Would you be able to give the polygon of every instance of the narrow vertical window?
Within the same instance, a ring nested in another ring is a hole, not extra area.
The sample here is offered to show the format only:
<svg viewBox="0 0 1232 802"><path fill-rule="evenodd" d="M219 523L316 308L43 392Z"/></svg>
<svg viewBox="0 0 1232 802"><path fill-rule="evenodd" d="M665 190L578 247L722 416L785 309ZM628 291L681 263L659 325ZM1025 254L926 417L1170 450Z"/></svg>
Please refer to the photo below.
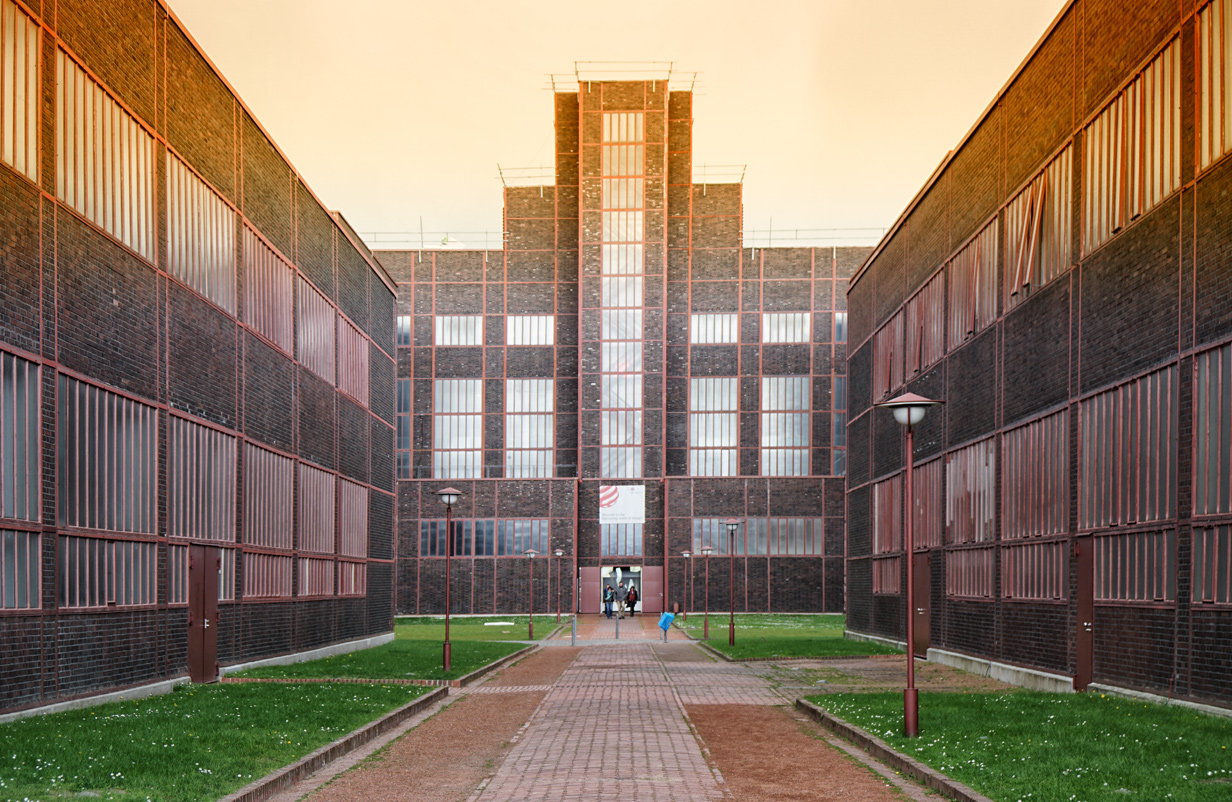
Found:
<svg viewBox="0 0 1232 802"><path fill-rule="evenodd" d="M289 264L264 243L252 229L244 227L244 313L246 321L252 328L290 355L294 347L292 313L293 271Z"/></svg>
<svg viewBox="0 0 1232 802"><path fill-rule="evenodd" d="M883 400L904 383L904 361L902 352L904 335L904 316L901 310L874 334L873 351L873 392L875 401Z"/></svg>
<svg viewBox="0 0 1232 802"><path fill-rule="evenodd" d="M761 385L761 475L766 476L808 476L809 428L809 379L805 377L762 377Z"/></svg>
<svg viewBox="0 0 1232 802"><path fill-rule="evenodd" d="M293 512L295 464L292 459L248 443L245 447L245 484L244 545L263 548L289 550L293 549Z"/></svg>
<svg viewBox="0 0 1232 802"><path fill-rule="evenodd" d="M409 347L413 345L413 333L412 316L408 315L398 315L396 318L397 339L396 344L400 347Z"/></svg>
<svg viewBox="0 0 1232 802"><path fill-rule="evenodd" d="M369 345L360 330L339 315L337 319L338 335L338 388L366 407L369 402Z"/></svg>
<svg viewBox="0 0 1232 802"><path fill-rule="evenodd" d="M735 476L738 472L738 444L739 378L692 378L690 382L689 414L690 476Z"/></svg>
<svg viewBox="0 0 1232 802"><path fill-rule="evenodd" d="M412 434L412 385L410 379L397 379L396 434L396 459L397 479L412 479L411 472L413 439Z"/></svg>
<svg viewBox="0 0 1232 802"><path fill-rule="evenodd" d="M1053 280L1069 267L1071 260L1071 169L1073 147L1069 146L1048 164L1006 207L1005 265L1006 272L1005 304L1007 309L1014 307L1034 291Z"/></svg>
<svg viewBox="0 0 1232 802"><path fill-rule="evenodd" d="M994 438L988 438L950 453L946 458L946 523L950 543L990 542L994 536L994 515L996 496Z"/></svg>
<svg viewBox="0 0 1232 802"><path fill-rule="evenodd" d="M945 318L944 273L938 272L921 290L907 302L904 312L905 316L904 325L906 368L906 377L913 377L940 360L944 354Z"/></svg>
<svg viewBox="0 0 1232 802"><path fill-rule="evenodd" d="M368 523L369 493L366 487L340 478L339 483L340 525L339 554L346 557L365 558L368 552Z"/></svg>
<svg viewBox="0 0 1232 802"><path fill-rule="evenodd" d="M846 343L848 335L848 313L844 311L834 312L833 322L834 320L834 343Z"/></svg>
<svg viewBox="0 0 1232 802"><path fill-rule="evenodd" d="M235 214L231 207L184 163L169 152L166 157L167 177L167 261L169 273L230 313L236 312Z"/></svg>
<svg viewBox="0 0 1232 802"><path fill-rule="evenodd" d="M897 594L901 592L901 558L903 535L902 513L903 483L901 474L874 484L873 548L871 564L873 592L877 594Z"/></svg>
<svg viewBox="0 0 1232 802"><path fill-rule="evenodd" d="M335 381L335 350L336 334L335 311L326 298L301 277L298 283L298 304L297 355L300 363L332 385Z"/></svg>
<svg viewBox="0 0 1232 802"><path fill-rule="evenodd" d="M1193 512L1197 515L1222 514L1232 512L1232 344L1198 354L1196 358L1194 397L1194 479Z"/></svg>
<svg viewBox="0 0 1232 802"><path fill-rule="evenodd" d="M1195 528L1193 532L1192 583L1192 599L1193 603L1226 604L1232 603L1232 526L1222 526Z"/></svg>
<svg viewBox="0 0 1232 802"><path fill-rule="evenodd" d="M323 554L335 554L335 500L337 479L335 475L301 462L298 473L298 520L299 532L298 549L302 552L313 552Z"/></svg>
<svg viewBox="0 0 1232 802"><path fill-rule="evenodd" d="M11 0L0 0L0 160L36 183L39 179L39 121L41 28Z"/></svg>
<svg viewBox="0 0 1232 802"><path fill-rule="evenodd" d="M437 379L434 383L433 456L433 477L438 478L481 478L483 457L483 381L478 379Z"/></svg>
<svg viewBox="0 0 1232 802"><path fill-rule="evenodd" d="M40 370L38 364L0 352L0 517L37 522L41 517L40 446L39 403Z"/></svg>
<svg viewBox="0 0 1232 802"><path fill-rule="evenodd" d="M955 255L948 265L949 291L948 348L952 350L990 325L997 315L997 268L998 226L995 217L984 229Z"/></svg>
<svg viewBox="0 0 1232 802"><path fill-rule="evenodd" d="M1069 460L1069 420L1067 409L1002 434L1002 538L1055 535L1065 532L1068 524Z"/></svg>
<svg viewBox="0 0 1232 802"><path fill-rule="evenodd" d="M42 562L40 534L36 532L0 530L0 609L36 609L41 607L41 570Z"/></svg>
<svg viewBox="0 0 1232 802"><path fill-rule="evenodd" d="M505 476L509 478L548 478L553 475L554 463L554 382L550 379L510 379L506 381L505 449Z"/></svg>

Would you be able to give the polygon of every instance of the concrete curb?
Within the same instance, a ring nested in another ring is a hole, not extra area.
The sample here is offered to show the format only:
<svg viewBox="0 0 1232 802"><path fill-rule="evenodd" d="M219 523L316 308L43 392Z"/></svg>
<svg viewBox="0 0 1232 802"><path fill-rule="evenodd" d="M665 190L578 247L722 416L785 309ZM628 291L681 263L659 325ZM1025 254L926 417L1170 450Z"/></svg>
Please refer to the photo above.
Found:
<svg viewBox="0 0 1232 802"><path fill-rule="evenodd" d="M694 640L697 645L716 657L726 662L742 663L759 662L817 661L830 661L860 659L895 659L905 657L905 655L855 655L821 656L777 657L767 657L733 658L712 647L703 641Z"/></svg>
<svg viewBox="0 0 1232 802"><path fill-rule="evenodd" d="M412 716L447 696L449 692L447 688L439 688L418 698L332 743L318 749L298 761L246 786L233 794L224 797L218 802L260 802L289 787L339 758L397 726Z"/></svg>
<svg viewBox="0 0 1232 802"><path fill-rule="evenodd" d="M989 798L906 755L895 751L884 742L860 728L834 716L823 709L801 698L795 701L796 708L807 715L829 731L855 744L883 763L958 802L995 802Z"/></svg>

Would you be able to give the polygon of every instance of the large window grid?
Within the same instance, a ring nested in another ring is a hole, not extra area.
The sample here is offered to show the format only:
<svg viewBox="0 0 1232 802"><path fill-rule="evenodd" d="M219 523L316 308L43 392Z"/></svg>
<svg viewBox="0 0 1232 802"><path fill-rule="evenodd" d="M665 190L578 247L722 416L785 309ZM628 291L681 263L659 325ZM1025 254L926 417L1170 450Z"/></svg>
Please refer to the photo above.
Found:
<svg viewBox="0 0 1232 802"><path fill-rule="evenodd" d="M825 556L825 518L747 518L736 531L735 556ZM693 553L700 555L701 548L710 547L716 555L727 556L730 552L730 536L722 518L694 518L692 522L693 538Z"/></svg>
<svg viewBox="0 0 1232 802"><path fill-rule="evenodd" d="M699 314L695 313L690 316L690 344L739 344L739 315L735 313L715 313Z"/></svg>
<svg viewBox="0 0 1232 802"><path fill-rule="evenodd" d="M990 547L977 547L975 548L951 549L946 554L946 592L948 597L984 600L993 598L993 577L994 549Z"/></svg>
<svg viewBox="0 0 1232 802"><path fill-rule="evenodd" d="M341 561L337 564L338 576L338 596L361 596L366 594L366 564L361 562Z"/></svg>
<svg viewBox="0 0 1232 802"><path fill-rule="evenodd" d="M690 383L689 410L689 476L735 476L738 472L738 448L739 378L691 378Z"/></svg>
<svg viewBox="0 0 1232 802"><path fill-rule="evenodd" d="M540 554L549 554L551 548L549 519L453 519L453 557L522 557L527 550L533 549ZM446 523L444 519L420 520L420 557L447 557Z"/></svg>
<svg viewBox="0 0 1232 802"><path fill-rule="evenodd" d="M41 607L41 541L39 533L26 531L0 530L0 609L37 609Z"/></svg>
<svg viewBox="0 0 1232 802"><path fill-rule="evenodd" d="M809 377L761 377L761 476L804 476L810 473L809 455L810 381Z"/></svg>
<svg viewBox="0 0 1232 802"><path fill-rule="evenodd" d="M172 415L168 422L167 469L167 532L169 536L230 542L235 540L236 482L236 438L212 428Z"/></svg>
<svg viewBox="0 0 1232 802"><path fill-rule="evenodd" d="M36 363L4 353L0 353L0 518L34 521L41 519L40 488L40 422L39 406L40 368Z"/></svg>
<svg viewBox="0 0 1232 802"><path fill-rule="evenodd" d="M1054 158L1005 208L1005 261L1006 269L1005 304L1007 310L1017 305L1033 291L1053 280L1068 268L1071 262L1071 200L1072 144Z"/></svg>
<svg viewBox="0 0 1232 802"><path fill-rule="evenodd" d="M901 591L901 583L902 557L896 556L874 558L870 560L870 565L872 585L873 594L898 595Z"/></svg>
<svg viewBox="0 0 1232 802"><path fill-rule="evenodd" d="M294 273L290 265L262 240L253 229L244 226L244 317L250 326L289 355L294 349L294 335L292 315L292 304Z"/></svg>
<svg viewBox="0 0 1232 802"><path fill-rule="evenodd" d="M292 580L293 556L287 555L245 552L243 556L244 566L244 583L243 594L245 598L289 598L292 594Z"/></svg>
<svg viewBox="0 0 1232 802"><path fill-rule="evenodd" d="M334 592L334 576L335 564L333 560L302 557L298 559L299 565L297 595L302 597L307 596L332 596Z"/></svg>
<svg viewBox="0 0 1232 802"><path fill-rule="evenodd" d="M484 341L482 315L437 315L435 319L435 346L482 346Z"/></svg>
<svg viewBox="0 0 1232 802"><path fill-rule="evenodd" d="M1176 567L1176 539L1174 530L1159 532L1139 532L1098 535L1094 538L1095 596L1096 601L1117 602L1169 602L1175 599Z"/></svg>
<svg viewBox="0 0 1232 802"><path fill-rule="evenodd" d="M641 557L643 553L644 524L600 524L601 556L606 557Z"/></svg>
<svg viewBox="0 0 1232 802"><path fill-rule="evenodd" d="M996 498L995 471L995 443L992 437L951 452L946 458L946 524L949 536L948 542L956 544L993 541L995 525L994 515Z"/></svg>
<svg viewBox="0 0 1232 802"><path fill-rule="evenodd" d="M763 313L761 323L762 327L761 336L762 343L809 343L811 339L810 312L784 312L782 313Z"/></svg>
<svg viewBox="0 0 1232 802"><path fill-rule="evenodd" d="M333 385L335 381L335 351L336 333L335 312L329 301L301 276L298 283L297 322L297 352L299 361L311 371Z"/></svg>
<svg viewBox="0 0 1232 802"><path fill-rule="evenodd" d="M1069 460L1069 410L1063 409L1051 415L1005 432L1002 437L1002 538L1013 538L1059 534L1066 531L1068 524Z"/></svg>
<svg viewBox="0 0 1232 802"><path fill-rule="evenodd" d="M236 309L235 211L183 162L168 151L166 157L167 179L167 244L168 272L234 316Z"/></svg>
<svg viewBox="0 0 1232 802"><path fill-rule="evenodd" d="M554 474L554 381L550 379L507 379L505 397L506 406L505 425L505 477L510 478L551 478Z"/></svg>
<svg viewBox="0 0 1232 802"><path fill-rule="evenodd" d="M115 606L153 605L156 601L156 544L148 541L118 541L91 537L59 536L58 541L59 554L57 564L59 606L63 608L93 608Z"/></svg>
<svg viewBox="0 0 1232 802"><path fill-rule="evenodd" d="M435 379L434 384L433 449L433 478L481 478L483 474L483 381L479 379Z"/></svg>
<svg viewBox="0 0 1232 802"><path fill-rule="evenodd" d="M1064 601L1067 596L1066 586L1069 567L1068 553L1069 545L1066 541L1034 542L1003 546L1001 550L1001 593L1003 598L1039 601Z"/></svg>
<svg viewBox="0 0 1232 802"><path fill-rule="evenodd" d="M340 531L338 552L341 556L356 558L366 558L368 553L369 505L369 490L362 485L343 479L338 479L339 499L339 521Z"/></svg>
<svg viewBox="0 0 1232 802"><path fill-rule="evenodd" d="M998 225L995 217L979 234L960 250L949 263L949 303L948 346L951 350L992 323L997 317L997 259Z"/></svg>
<svg viewBox="0 0 1232 802"><path fill-rule="evenodd" d="M338 388L367 408L369 402L369 344L359 329L340 315L336 317L338 332Z"/></svg>
<svg viewBox="0 0 1232 802"><path fill-rule="evenodd" d="M549 346L555 344L555 315L508 315L506 319L506 346Z"/></svg>
<svg viewBox="0 0 1232 802"><path fill-rule="evenodd" d="M290 458L246 443L244 454L245 467L244 474L245 489L244 508L244 545L272 549L291 550L293 546L293 518L295 462Z"/></svg>
<svg viewBox="0 0 1232 802"><path fill-rule="evenodd" d="M301 462L298 467L298 537L298 550L332 555L335 551L335 523L336 485L337 477L333 474Z"/></svg>
<svg viewBox="0 0 1232 802"><path fill-rule="evenodd" d="M0 159L34 182L39 180L39 116L41 88L40 77L41 31L37 24L10 0L0 0Z"/></svg>

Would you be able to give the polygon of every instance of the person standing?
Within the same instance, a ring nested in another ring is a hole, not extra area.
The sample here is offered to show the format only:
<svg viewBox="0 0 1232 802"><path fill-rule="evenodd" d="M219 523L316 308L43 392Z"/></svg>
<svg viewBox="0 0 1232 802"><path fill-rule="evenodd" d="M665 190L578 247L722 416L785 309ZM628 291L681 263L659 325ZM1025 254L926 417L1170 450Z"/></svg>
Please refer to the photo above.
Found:
<svg viewBox="0 0 1232 802"><path fill-rule="evenodd" d="M628 595L628 591L623 581L618 584L616 592L618 619L624 619Z"/></svg>
<svg viewBox="0 0 1232 802"><path fill-rule="evenodd" d="M613 612L612 608L615 595L613 590L610 584L606 584L603 595L604 611L607 619L611 619Z"/></svg>
<svg viewBox="0 0 1232 802"><path fill-rule="evenodd" d="M636 587L631 581L627 599L627 604L630 616L634 616L639 595Z"/></svg>

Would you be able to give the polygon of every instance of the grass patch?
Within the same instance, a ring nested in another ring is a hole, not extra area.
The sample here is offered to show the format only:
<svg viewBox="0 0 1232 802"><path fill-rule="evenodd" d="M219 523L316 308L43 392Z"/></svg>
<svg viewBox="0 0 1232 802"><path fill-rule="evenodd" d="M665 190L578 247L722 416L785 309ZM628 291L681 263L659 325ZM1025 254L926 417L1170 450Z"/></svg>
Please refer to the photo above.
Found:
<svg viewBox="0 0 1232 802"><path fill-rule="evenodd" d="M500 617L452 617L450 625L450 638L456 654L457 641L475 641L528 640L527 615ZM444 618L418 616L414 617L398 617L395 621L395 634L398 639L433 640L444 643ZM554 614L534 617L535 640L541 640L551 633L557 626ZM567 624L569 618L562 616L562 624ZM510 626L497 626L503 622L509 622Z"/></svg>
<svg viewBox="0 0 1232 802"><path fill-rule="evenodd" d="M220 798L428 692L423 686L311 685L261 685L183 686L165 695L20 720L0 725L0 799L59 799L90 792L98 798L117 801L201 802Z"/></svg>
<svg viewBox="0 0 1232 802"><path fill-rule="evenodd" d="M920 699L920 738L910 740L901 735L903 707L902 692L870 694L837 694L809 697L810 701L882 739L895 748L997 800L1120 802L1127 800L1214 802L1232 799L1232 720L1202 714L1191 710L1092 694L1051 694L1032 692L989 694L922 693Z"/></svg>
<svg viewBox="0 0 1232 802"><path fill-rule="evenodd" d="M377 680L384 679L456 679L523 648L522 644L512 642L456 640L451 631L451 670L445 673L442 668L442 642L434 640L418 640L401 637L383 645L344 654L283 666L271 666L251 669L230 675L236 677L271 678L357 678Z"/></svg>
<svg viewBox="0 0 1232 802"><path fill-rule="evenodd" d="M837 614L793 615L758 614L739 614L735 615L736 643L734 647L727 644L728 615L712 614L710 625L711 637L707 644L733 658L764 658L862 656L885 654L902 654L899 650L879 643L848 640L844 638L845 616ZM680 625L695 637L700 638L704 629L703 617L694 612L686 623Z"/></svg>

